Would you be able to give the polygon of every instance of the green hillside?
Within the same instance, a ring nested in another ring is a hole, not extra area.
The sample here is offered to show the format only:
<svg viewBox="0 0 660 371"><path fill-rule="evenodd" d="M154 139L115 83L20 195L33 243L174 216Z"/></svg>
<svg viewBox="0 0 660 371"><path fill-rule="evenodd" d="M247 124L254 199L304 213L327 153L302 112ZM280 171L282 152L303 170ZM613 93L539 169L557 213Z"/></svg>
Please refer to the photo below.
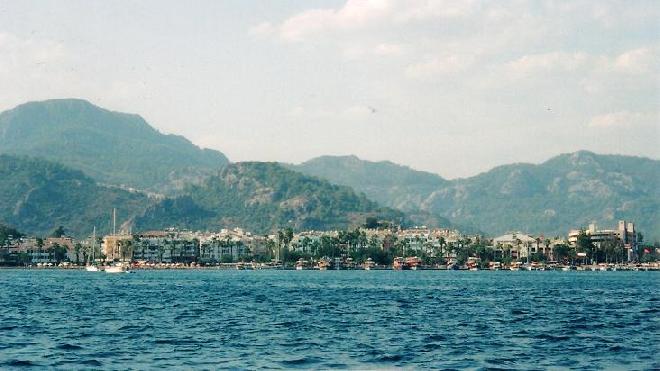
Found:
<svg viewBox="0 0 660 371"><path fill-rule="evenodd" d="M375 162L361 160L354 156L322 156L297 165L287 165L293 169L314 176L330 180L334 183L351 187L365 194L369 198L383 205L406 211L413 211L418 209L420 204L434 191L448 183L445 179L435 174L416 170L387 161Z"/></svg>
<svg viewBox="0 0 660 371"><path fill-rule="evenodd" d="M380 218L397 222L402 221L403 213L390 209L381 208L374 202L369 200L363 195L356 194L350 187L334 185L326 181L300 174L275 163L246 162L228 165L216 176L210 177L202 185L189 185L178 198L165 200L149 208L143 217L137 219L137 228L161 228L173 226L197 229L212 229L239 226L258 233L262 233L289 226L295 229L311 229L324 230L354 226L364 224L366 216L376 216Z"/></svg>
<svg viewBox="0 0 660 371"><path fill-rule="evenodd" d="M137 115L108 111L83 100L62 99L27 103L0 114L0 153L36 156L60 163L83 172L100 182L162 192L181 186L182 182L193 181L216 171L229 161L221 152L199 148L181 136L162 134L147 124L144 119Z"/></svg>
<svg viewBox="0 0 660 371"><path fill-rule="evenodd" d="M520 164L502 166L477 176L457 181L433 193L424 203L424 208L439 211L459 222L473 224L490 233L498 233L509 230L521 230L552 235L564 235L572 228L586 227L590 222L595 222L602 228L613 228L620 219L632 220L648 236L660 238L660 162L644 158L614 155L598 155L590 152L583 151L575 153L560 155L538 165Z"/></svg>
<svg viewBox="0 0 660 371"><path fill-rule="evenodd" d="M94 181L79 171L73 170L58 164L39 159L4 155L0 155L0 224L10 225L25 233L43 236L48 234L59 225L64 226L68 233L78 236L86 236L96 226L99 234L110 232L111 209L117 207L118 224L122 224L143 211L151 201L143 195L115 188L110 188L97 185Z"/></svg>
<svg viewBox="0 0 660 371"><path fill-rule="evenodd" d="M407 175L396 174L393 179L407 179L405 189L398 183L383 181L381 190L373 185L375 179L383 180L387 173L386 166L374 177L362 169L373 168L375 164L352 157L338 157L331 159L313 160L296 167L303 172L321 176L332 182L347 184L388 206L410 209L416 208L447 217L455 224L473 226L489 234L497 234L512 230L519 230L550 235L565 235L569 229L583 227L594 221L602 228L613 228L619 219L632 220L648 237L660 239L660 161L637 157L614 155L600 155L584 151L555 157L539 165L527 164L516 164L501 166L473 177L450 181L437 181L438 185L429 184L429 175L417 178L420 172L409 170ZM392 173L406 171L401 166Z"/></svg>

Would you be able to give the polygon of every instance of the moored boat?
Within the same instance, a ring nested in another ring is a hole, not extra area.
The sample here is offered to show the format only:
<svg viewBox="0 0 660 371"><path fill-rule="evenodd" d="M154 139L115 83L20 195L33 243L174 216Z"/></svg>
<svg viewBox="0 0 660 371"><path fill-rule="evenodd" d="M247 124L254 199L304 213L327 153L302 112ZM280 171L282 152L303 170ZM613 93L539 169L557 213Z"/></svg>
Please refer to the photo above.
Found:
<svg viewBox="0 0 660 371"><path fill-rule="evenodd" d="M318 261L317 268L320 270L327 270L329 269L331 264L329 260L325 258L323 258Z"/></svg>
<svg viewBox="0 0 660 371"><path fill-rule="evenodd" d="M405 263L408 268L409 269L413 270L417 270L421 268L422 263L421 259L416 256L412 257L407 257Z"/></svg>
<svg viewBox="0 0 660 371"><path fill-rule="evenodd" d="M129 267L124 264L120 263L119 263L114 264L109 266L106 266L104 270L107 273L130 273L129 269L127 268Z"/></svg>
<svg viewBox="0 0 660 371"><path fill-rule="evenodd" d="M468 257L466 264L467 269L471 271L478 271L479 269L479 265L480 259L476 257Z"/></svg>
<svg viewBox="0 0 660 371"><path fill-rule="evenodd" d="M295 267L295 269L298 270L302 270L306 269L307 265L307 261L306 261L301 258L296 262Z"/></svg>
<svg viewBox="0 0 660 371"><path fill-rule="evenodd" d="M403 257L396 257L393 262L393 266L392 266L394 270L401 270L408 269L408 267Z"/></svg>

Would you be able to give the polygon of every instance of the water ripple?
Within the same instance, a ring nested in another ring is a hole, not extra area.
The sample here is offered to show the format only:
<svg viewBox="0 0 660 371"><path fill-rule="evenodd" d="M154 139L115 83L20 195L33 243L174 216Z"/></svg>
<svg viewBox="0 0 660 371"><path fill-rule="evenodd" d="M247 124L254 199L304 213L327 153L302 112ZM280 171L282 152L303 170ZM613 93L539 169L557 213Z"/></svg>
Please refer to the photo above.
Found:
<svg viewBox="0 0 660 371"><path fill-rule="evenodd" d="M0 276L0 368L120 369L131 368L268 368L283 369L371 368L509 369L558 368L589 369L657 369L660 280L655 272L402 272L380 271L365 272L215 271L147 271L122 276L76 271L3 270Z"/></svg>

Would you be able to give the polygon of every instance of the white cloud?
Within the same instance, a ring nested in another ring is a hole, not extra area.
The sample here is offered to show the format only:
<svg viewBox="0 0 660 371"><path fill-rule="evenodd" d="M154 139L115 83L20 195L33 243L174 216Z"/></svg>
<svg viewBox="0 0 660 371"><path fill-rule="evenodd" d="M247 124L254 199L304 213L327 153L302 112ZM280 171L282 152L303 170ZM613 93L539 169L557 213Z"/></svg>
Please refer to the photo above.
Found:
<svg viewBox="0 0 660 371"><path fill-rule="evenodd" d="M377 110L367 105L361 105L357 104L343 107L311 107L295 106L286 113L291 119L300 120L308 122L313 122L325 120L344 122L351 122L363 120L378 112Z"/></svg>
<svg viewBox="0 0 660 371"><path fill-rule="evenodd" d="M424 1L414 1L404 2L408 7L404 7L396 17L397 20L404 21L424 20L428 19L447 18L454 18L467 16L475 9L475 1L469 0L426 0Z"/></svg>
<svg viewBox="0 0 660 371"><path fill-rule="evenodd" d="M412 79L427 79L439 76L459 73L469 69L474 63L476 59L474 55L465 55L451 54L434 58L428 61L420 63L416 63L408 66L405 71L406 76Z"/></svg>
<svg viewBox="0 0 660 371"><path fill-rule="evenodd" d="M288 115L292 117L299 117L303 116L306 112L305 108L301 106L294 106L288 113Z"/></svg>
<svg viewBox="0 0 660 371"><path fill-rule="evenodd" d="M656 125L660 125L660 117L657 112L654 114L638 112L619 111L598 115L593 117L588 124L589 127L594 128L626 128L643 125L652 124L654 120Z"/></svg>
<svg viewBox="0 0 660 371"><path fill-rule="evenodd" d="M377 45L377 46L373 48L373 54L381 56L394 56L403 54L403 46L399 44L394 44L382 43Z"/></svg>
<svg viewBox="0 0 660 371"><path fill-rule="evenodd" d="M17 69L25 70L30 69L40 68L54 62L62 60L65 55L63 45L52 41L33 39L29 38L25 39L9 33L0 33L0 72L11 72Z"/></svg>
<svg viewBox="0 0 660 371"><path fill-rule="evenodd" d="M525 55L513 61L508 63L508 67L511 73L522 77L539 73L546 73L549 71L554 71L573 72L588 67L592 67L597 62L598 58L583 52L570 53L562 52L552 52L549 53Z"/></svg>
<svg viewBox="0 0 660 371"><path fill-rule="evenodd" d="M643 47L625 52L616 57L614 61L614 65L616 69L623 72L638 73L644 73L650 71L653 67L658 68L660 61L657 51L647 47Z"/></svg>
<svg viewBox="0 0 660 371"><path fill-rule="evenodd" d="M359 105L355 105L347 108L342 112L343 116L347 119L357 119L357 120L366 118L370 115L375 113L375 110L370 107L366 106Z"/></svg>
<svg viewBox="0 0 660 371"><path fill-rule="evenodd" d="M164 131L200 138L199 132L224 132L203 144L227 151L233 158L272 159L282 151L299 161L312 155L358 148L368 157L402 156L391 148L405 148L408 162L455 175L466 175L485 164L530 159L522 147L509 148L511 142L527 143L527 137L542 137L552 144L536 152L537 159L581 146L608 151L629 150L640 154L657 153L659 45L653 38L660 9L653 1L630 2L577 0L568 2L526 0L492 1L398 0L384 1L349 1L310 6L303 2L282 2L261 7L258 13L242 2L231 3L235 11L217 12L217 6L185 6L148 9L153 17L111 3L102 8L86 4L7 5L17 10L0 13L0 109L29 100L78 96L121 111L139 112ZM299 134L301 146L287 146L283 133ZM465 163L436 160L450 156L465 156ZM49 21L57 13L59 26ZM250 11L250 17L231 18ZM371 114L369 104L378 110ZM427 140L433 145L418 145Z"/></svg>
<svg viewBox="0 0 660 371"><path fill-rule="evenodd" d="M328 33L365 28L381 23L392 25L431 20L463 17L469 15L475 8L473 0L458 1L438 0L348 0L344 5L337 9L333 8L320 8L306 10L292 16L275 26L269 23L263 23L250 29L250 34L266 30L270 33L274 30L281 39L291 42L298 42L306 40L312 36L324 33Z"/></svg>
<svg viewBox="0 0 660 371"><path fill-rule="evenodd" d="M619 72L632 73L646 73L660 65L660 59L656 50L651 47L643 47L625 51L619 54L611 55L603 55L591 54L584 52L576 52L570 53L559 51L547 53L525 55L509 63L508 66L513 73L524 75L541 72L554 71L561 71L570 72L584 70L594 72L615 73Z"/></svg>
<svg viewBox="0 0 660 371"><path fill-rule="evenodd" d="M58 97L54 93L78 84L77 80L71 80L72 73L65 67L69 57L63 45L55 41L33 38L22 38L14 34L0 32L0 83L2 87L0 94L0 111L31 100Z"/></svg>
<svg viewBox="0 0 660 371"><path fill-rule="evenodd" d="M380 43L374 46L352 45L347 46L342 49L342 54L347 60L352 60L370 57L374 56L379 57L398 57L404 55L404 46L400 44L384 43Z"/></svg>
<svg viewBox="0 0 660 371"><path fill-rule="evenodd" d="M366 1L348 0L344 6L339 9L315 9L307 10L291 17L284 21L279 27L279 36L286 41L301 41L310 36L325 31L331 31L339 29L351 29L363 27L376 20L384 18L391 12L391 2L384 0L370 0Z"/></svg>
<svg viewBox="0 0 660 371"><path fill-rule="evenodd" d="M249 30L249 34L253 36L268 36L273 34L276 30L272 23L268 22L263 22L259 24L250 28Z"/></svg>

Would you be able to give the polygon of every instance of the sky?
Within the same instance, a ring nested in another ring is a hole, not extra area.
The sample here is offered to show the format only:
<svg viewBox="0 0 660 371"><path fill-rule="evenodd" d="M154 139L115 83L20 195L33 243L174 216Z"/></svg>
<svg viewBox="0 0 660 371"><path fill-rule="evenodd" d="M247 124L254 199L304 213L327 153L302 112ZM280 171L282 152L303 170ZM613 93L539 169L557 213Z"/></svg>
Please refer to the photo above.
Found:
<svg viewBox="0 0 660 371"><path fill-rule="evenodd" d="M660 158L660 1L446 1L442 0L302 1L60 1L0 0L0 112L25 102L55 98L82 98L110 110L138 113L161 132L183 135L199 146L220 150L233 161L280 161L296 163L321 155L354 155L372 161L388 160L451 178L471 176L498 165L515 162L542 162L558 154L580 150Z"/></svg>

